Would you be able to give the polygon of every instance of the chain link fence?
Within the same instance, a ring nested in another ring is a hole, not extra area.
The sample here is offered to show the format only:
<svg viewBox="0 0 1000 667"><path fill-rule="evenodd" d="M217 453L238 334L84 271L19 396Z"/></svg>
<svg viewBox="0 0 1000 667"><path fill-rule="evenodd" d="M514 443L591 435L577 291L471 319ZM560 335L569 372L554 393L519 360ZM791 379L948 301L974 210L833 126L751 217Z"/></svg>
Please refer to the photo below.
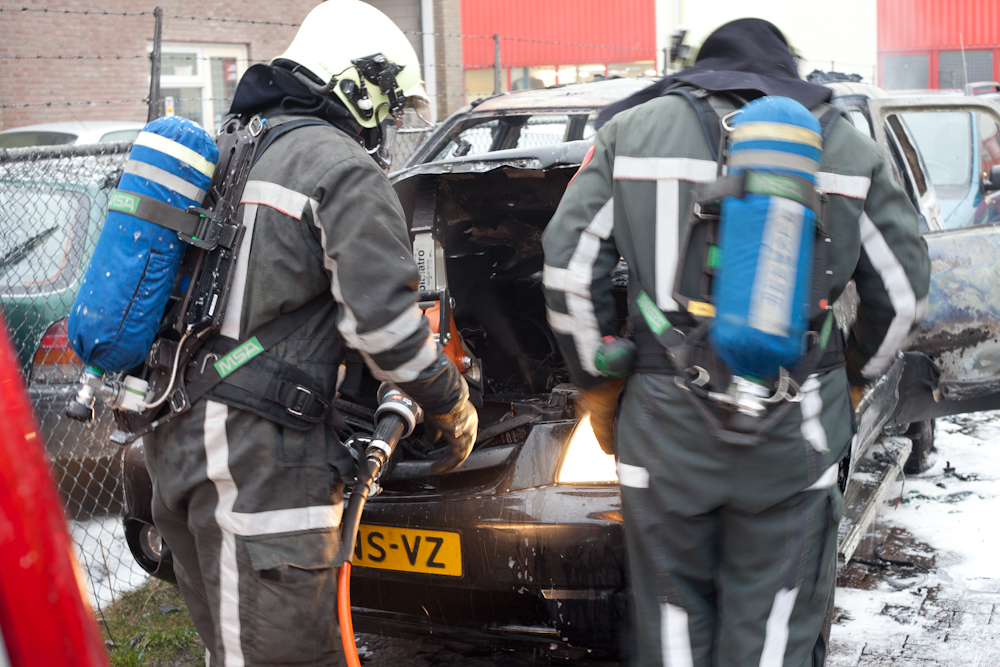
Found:
<svg viewBox="0 0 1000 667"><path fill-rule="evenodd" d="M88 576L90 592L98 603L110 602L110 591L128 589L142 582L145 574L131 561L120 524L123 498L120 449L108 440L114 424L108 411L100 409L90 427L64 417L64 409L75 394L81 366L70 348L66 327L67 317L106 214L108 199L118 180L130 146L129 142L55 149L29 148L0 151L0 301L29 389L29 393L65 507L80 562Z"/></svg>
<svg viewBox="0 0 1000 667"><path fill-rule="evenodd" d="M77 381L83 367L71 350L66 320L106 217L109 197L117 185L132 144L122 143L0 150L0 303L29 388L29 393L62 498L81 565L87 575L89 591L98 604L110 603L114 594L141 585L146 576L129 552L121 522L123 506L122 449L109 440L115 425L110 411L98 400L93 422L88 425L65 417L64 411L78 389ZM427 133L403 133L396 143L393 164L401 166Z"/></svg>

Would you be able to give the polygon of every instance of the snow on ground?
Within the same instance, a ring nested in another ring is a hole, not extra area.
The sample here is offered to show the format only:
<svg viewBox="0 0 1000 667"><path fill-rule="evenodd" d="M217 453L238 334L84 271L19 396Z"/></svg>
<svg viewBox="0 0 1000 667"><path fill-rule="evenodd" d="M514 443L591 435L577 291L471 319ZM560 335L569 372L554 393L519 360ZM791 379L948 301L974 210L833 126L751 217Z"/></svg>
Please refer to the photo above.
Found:
<svg viewBox="0 0 1000 667"><path fill-rule="evenodd" d="M936 426L937 459L930 471L898 481L882 514L882 524L874 543L885 543L883 555L928 566L926 575L913 568L890 566L883 573L903 591L880 578L876 569L853 562L844 568L836 596L838 615L832 631L832 647L828 667L872 667L886 665L968 665L976 667L997 667L1000 663L1000 411L941 419ZM69 523L92 602L104 607L117 595L140 585L148 578L129 553L119 517L104 517Z"/></svg>
<svg viewBox="0 0 1000 667"><path fill-rule="evenodd" d="M938 450L936 464L925 473L897 482L873 544L884 543L883 556L923 564L930 570L925 574L914 568L890 564L883 572L896 586L879 577L877 568L853 562L842 570L836 599L839 615L831 633L832 653L827 664L833 667L860 667L890 664L1000 666L1000 502L1000 411L938 419L935 443Z"/></svg>
<svg viewBox="0 0 1000 667"><path fill-rule="evenodd" d="M142 585L148 577L147 573L136 563L127 545L121 520L118 516L97 517L88 521L69 521L70 534L76 548L76 554L85 576L85 581L92 605L104 607L112 603L115 596Z"/></svg>

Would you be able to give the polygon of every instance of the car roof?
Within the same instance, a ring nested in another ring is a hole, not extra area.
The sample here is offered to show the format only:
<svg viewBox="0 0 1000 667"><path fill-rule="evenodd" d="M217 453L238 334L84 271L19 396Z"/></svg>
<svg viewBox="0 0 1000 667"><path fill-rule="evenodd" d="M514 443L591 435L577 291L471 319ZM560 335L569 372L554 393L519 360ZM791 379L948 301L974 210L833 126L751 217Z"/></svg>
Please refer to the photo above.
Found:
<svg viewBox="0 0 1000 667"><path fill-rule="evenodd" d="M642 77L638 78L614 78L595 81L508 92L490 97L477 104L472 111L474 115L504 113L514 110L550 110L592 108L601 108L613 102L618 101L652 84L656 79Z"/></svg>
<svg viewBox="0 0 1000 667"><path fill-rule="evenodd" d="M112 131L141 129L145 123L130 121L115 121L100 120L96 121L69 121L39 124L9 128L0 132L0 134L9 134L25 132L44 132L72 134L78 137L75 143L91 143L96 142L105 134Z"/></svg>
<svg viewBox="0 0 1000 667"><path fill-rule="evenodd" d="M837 82L824 84L833 91L833 99L848 97L859 96L871 99L885 98L889 95L883 90L873 85L853 82Z"/></svg>

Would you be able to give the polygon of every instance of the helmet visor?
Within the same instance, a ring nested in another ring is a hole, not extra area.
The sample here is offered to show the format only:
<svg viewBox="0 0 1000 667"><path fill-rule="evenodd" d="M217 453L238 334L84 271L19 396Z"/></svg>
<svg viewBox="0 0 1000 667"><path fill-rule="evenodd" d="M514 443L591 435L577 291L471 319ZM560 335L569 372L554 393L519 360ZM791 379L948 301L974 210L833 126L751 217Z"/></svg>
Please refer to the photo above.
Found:
<svg viewBox="0 0 1000 667"><path fill-rule="evenodd" d="M411 95L406 97L404 108L396 117L396 125L400 132L412 132L425 131L434 127L434 123L431 114L430 106L427 100L421 97Z"/></svg>

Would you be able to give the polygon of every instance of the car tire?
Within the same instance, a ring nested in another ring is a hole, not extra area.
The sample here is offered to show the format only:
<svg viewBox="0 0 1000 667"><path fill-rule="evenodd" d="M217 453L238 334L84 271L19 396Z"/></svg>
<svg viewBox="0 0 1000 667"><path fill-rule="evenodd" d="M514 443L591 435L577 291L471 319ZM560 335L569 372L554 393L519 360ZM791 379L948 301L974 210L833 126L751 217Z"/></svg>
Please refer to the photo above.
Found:
<svg viewBox="0 0 1000 667"><path fill-rule="evenodd" d="M934 446L934 420L926 420L924 421L911 423L904 435L910 439L912 444L911 452L903 467L903 472L908 475L918 474L927 471L933 464L932 454L937 451Z"/></svg>

